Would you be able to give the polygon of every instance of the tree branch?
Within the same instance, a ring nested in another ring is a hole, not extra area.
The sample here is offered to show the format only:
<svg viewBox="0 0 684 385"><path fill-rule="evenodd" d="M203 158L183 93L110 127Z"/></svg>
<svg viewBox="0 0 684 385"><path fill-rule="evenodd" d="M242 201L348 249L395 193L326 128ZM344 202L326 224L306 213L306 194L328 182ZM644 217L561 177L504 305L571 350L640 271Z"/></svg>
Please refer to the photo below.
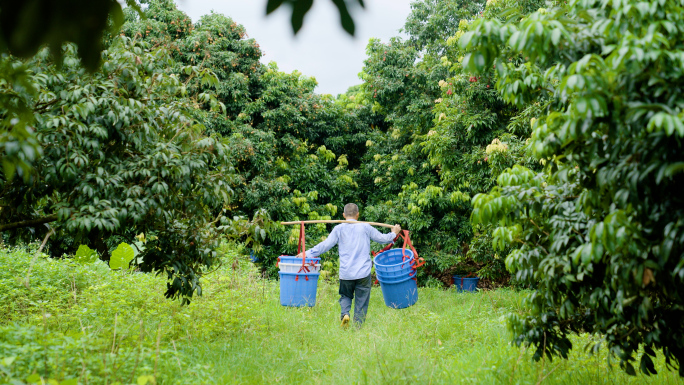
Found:
<svg viewBox="0 0 684 385"><path fill-rule="evenodd" d="M540 231L548 237L550 234L549 233L545 231L537 225L534 221L535 220L530 219L530 222Z"/></svg>
<svg viewBox="0 0 684 385"><path fill-rule="evenodd" d="M34 112L41 112L45 111L52 105L58 102L60 98L56 98L48 102L41 102L37 103L34 107Z"/></svg>
<svg viewBox="0 0 684 385"><path fill-rule="evenodd" d="M28 227L34 227L43 224L53 222L57 220L57 214L53 214L48 216L40 218L11 223L5 224L0 224L0 232L17 228Z"/></svg>
<svg viewBox="0 0 684 385"><path fill-rule="evenodd" d="M37 254L43 253L42 252L49 238L53 233L54 235L55 229L53 228L51 228L49 232L46 235L37 252Z"/></svg>
<svg viewBox="0 0 684 385"><path fill-rule="evenodd" d="M42 251L48 240L51 235L55 232L54 228L51 228L44 238L44 239L38 250L31 261L24 284L25 287L30 290L30 277L33 265L38 257L38 256L42 254Z"/></svg>

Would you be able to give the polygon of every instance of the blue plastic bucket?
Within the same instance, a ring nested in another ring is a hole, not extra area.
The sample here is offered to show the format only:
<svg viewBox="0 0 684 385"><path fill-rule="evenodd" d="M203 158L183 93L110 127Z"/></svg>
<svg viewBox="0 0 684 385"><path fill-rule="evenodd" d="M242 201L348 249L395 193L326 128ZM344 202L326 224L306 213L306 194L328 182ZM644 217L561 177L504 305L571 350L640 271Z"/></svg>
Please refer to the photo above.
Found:
<svg viewBox="0 0 684 385"><path fill-rule="evenodd" d="M317 284L320 273L297 273L279 272L280 280L280 300L282 306L299 307L306 306L313 307L316 302Z"/></svg>
<svg viewBox="0 0 684 385"><path fill-rule="evenodd" d="M416 270L409 269L408 271L404 271L388 272L383 273L377 270L376 273L378 280L382 279L385 282L395 282L400 281L407 277L413 278L416 274Z"/></svg>
<svg viewBox="0 0 684 385"><path fill-rule="evenodd" d="M278 258L278 262L289 263L287 264L298 263L302 264L302 258L301 258L294 256L279 256ZM317 263L315 264L320 263L321 259L322 258L314 258L306 257L305 260L307 264L312 262Z"/></svg>
<svg viewBox="0 0 684 385"><path fill-rule="evenodd" d="M402 249L397 248L395 249L390 249L375 256L374 261L376 271L387 272L407 270L410 269L413 263L412 261L414 256L412 250L404 250L406 257L402 256Z"/></svg>
<svg viewBox="0 0 684 385"><path fill-rule="evenodd" d="M455 288L456 286L457 291L465 291L472 292L476 291L478 282L480 277L473 277L469 278L458 276L453 276L454 280Z"/></svg>
<svg viewBox="0 0 684 385"><path fill-rule="evenodd" d="M411 306L417 302L418 297L417 284L415 280L411 277L407 277L402 280L394 282L384 282L381 278L377 278L380 283L385 303L389 308L402 309Z"/></svg>

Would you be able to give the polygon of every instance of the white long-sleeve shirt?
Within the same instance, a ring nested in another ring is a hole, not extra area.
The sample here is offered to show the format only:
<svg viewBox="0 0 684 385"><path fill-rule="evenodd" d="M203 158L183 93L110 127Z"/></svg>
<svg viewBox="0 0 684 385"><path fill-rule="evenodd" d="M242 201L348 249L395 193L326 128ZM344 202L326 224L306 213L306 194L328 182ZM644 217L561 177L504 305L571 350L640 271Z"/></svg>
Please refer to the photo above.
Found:
<svg viewBox="0 0 684 385"><path fill-rule="evenodd" d="M343 223L334 227L332 231L325 240L306 252L306 257L317 257L329 250L337 244L339 251L339 262L340 266L339 275L341 280L352 280L364 278L370 275L371 270L370 247L370 240L383 244L392 243L396 236L393 232L383 234L369 224L361 223L357 224Z"/></svg>

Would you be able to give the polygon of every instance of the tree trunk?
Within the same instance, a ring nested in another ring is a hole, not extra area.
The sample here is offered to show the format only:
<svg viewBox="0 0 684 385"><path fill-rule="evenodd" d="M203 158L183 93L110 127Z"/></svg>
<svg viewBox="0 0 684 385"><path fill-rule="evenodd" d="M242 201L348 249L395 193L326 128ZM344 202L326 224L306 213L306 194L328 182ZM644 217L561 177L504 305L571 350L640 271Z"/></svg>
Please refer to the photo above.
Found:
<svg viewBox="0 0 684 385"><path fill-rule="evenodd" d="M53 214L45 217L39 218L23 221L5 224L0 224L0 232L17 228L28 227L34 227L43 224L53 222L57 220L57 215Z"/></svg>

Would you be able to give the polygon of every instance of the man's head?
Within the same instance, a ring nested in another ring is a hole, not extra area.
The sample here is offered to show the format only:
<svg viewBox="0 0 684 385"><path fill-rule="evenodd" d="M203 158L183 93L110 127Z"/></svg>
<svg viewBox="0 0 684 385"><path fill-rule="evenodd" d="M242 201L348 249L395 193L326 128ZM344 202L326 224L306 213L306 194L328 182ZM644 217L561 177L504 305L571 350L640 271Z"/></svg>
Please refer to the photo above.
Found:
<svg viewBox="0 0 684 385"><path fill-rule="evenodd" d="M357 205L353 203L350 203L345 205L343 215L345 219L353 219L357 220L359 216L359 210Z"/></svg>

